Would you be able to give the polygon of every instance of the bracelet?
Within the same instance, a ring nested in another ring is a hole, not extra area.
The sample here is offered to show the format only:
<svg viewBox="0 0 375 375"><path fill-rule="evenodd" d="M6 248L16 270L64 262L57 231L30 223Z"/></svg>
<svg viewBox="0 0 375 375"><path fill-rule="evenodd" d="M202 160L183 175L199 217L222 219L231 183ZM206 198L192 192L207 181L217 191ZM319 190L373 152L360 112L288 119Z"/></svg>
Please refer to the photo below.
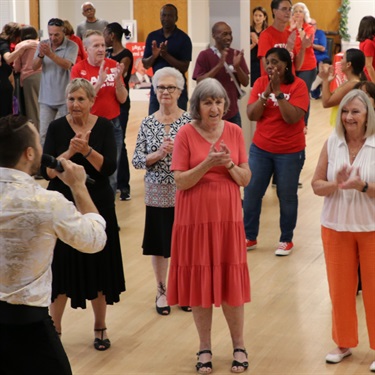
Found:
<svg viewBox="0 0 375 375"><path fill-rule="evenodd" d="M230 167L227 168L227 170L230 170L235 167L235 164L232 160Z"/></svg>
<svg viewBox="0 0 375 375"><path fill-rule="evenodd" d="M39 53L37 56L37 57L43 59L44 57L45 56L41 56Z"/></svg>
<svg viewBox="0 0 375 375"><path fill-rule="evenodd" d="M89 152L85 155L82 156L85 158L85 159L89 157L93 150L93 149L91 146Z"/></svg>
<svg viewBox="0 0 375 375"><path fill-rule="evenodd" d="M266 97L263 91L260 96L260 98L266 101L268 100L268 97Z"/></svg>

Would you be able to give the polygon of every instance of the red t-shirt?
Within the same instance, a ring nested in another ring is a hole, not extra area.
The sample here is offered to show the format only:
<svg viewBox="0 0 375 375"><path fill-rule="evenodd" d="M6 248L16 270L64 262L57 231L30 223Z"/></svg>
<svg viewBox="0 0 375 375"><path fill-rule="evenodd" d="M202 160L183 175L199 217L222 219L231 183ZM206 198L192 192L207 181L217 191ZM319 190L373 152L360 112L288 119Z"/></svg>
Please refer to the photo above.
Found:
<svg viewBox="0 0 375 375"><path fill-rule="evenodd" d="M267 74L262 63L261 58L266 56L269 49L276 47L286 48L287 41L291 33L287 28L282 33L274 27L270 26L263 31L260 35L258 45L258 58L260 61L261 71L261 75ZM291 55L292 63L296 54L295 47ZM294 72L294 63L293 65L293 74Z"/></svg>
<svg viewBox="0 0 375 375"><path fill-rule="evenodd" d="M91 110L92 114L112 120L120 115L120 104L117 99L116 94L116 90L114 78L114 72L117 66L117 62L111 59L105 58L105 68L108 68L108 72L106 80L98 92L96 96L94 104ZM89 81L94 85L95 85L98 79L99 71L100 67L89 64L88 60L86 59L74 65L71 71L71 79L78 78L83 78Z"/></svg>
<svg viewBox="0 0 375 375"><path fill-rule="evenodd" d="M316 69L317 65L317 63L316 59L312 45L311 46L305 49L304 61L301 67L298 71L304 71ZM304 22L303 27L304 31L306 35L310 37L315 34L315 32L314 27ZM295 45L296 53L298 54L301 48L302 42L302 41L300 36L298 32L297 35ZM312 40L314 40L314 36L313 38Z"/></svg>
<svg viewBox="0 0 375 375"><path fill-rule="evenodd" d="M368 39L364 40L366 41L360 42L360 50L364 53L365 57L373 57L372 64L375 70L375 38L372 40ZM364 71L366 76L369 81L371 81L371 79L369 75L366 67L365 66Z"/></svg>
<svg viewBox="0 0 375 375"><path fill-rule="evenodd" d="M268 152L275 153L284 153L286 154L298 152L305 148L304 121L303 115L300 120L294 124L288 124L283 119L275 95L271 94L267 102L261 118L257 122L256 130L253 139L253 143L258 147ZM302 79L295 77L295 81L288 85L284 84L280 85L280 89L284 94L287 101L291 104L302 109L306 112L309 104L309 95L306 84ZM268 76L261 76L255 83L251 92L248 103L249 104L256 102L259 98L261 93L265 91L269 81Z"/></svg>

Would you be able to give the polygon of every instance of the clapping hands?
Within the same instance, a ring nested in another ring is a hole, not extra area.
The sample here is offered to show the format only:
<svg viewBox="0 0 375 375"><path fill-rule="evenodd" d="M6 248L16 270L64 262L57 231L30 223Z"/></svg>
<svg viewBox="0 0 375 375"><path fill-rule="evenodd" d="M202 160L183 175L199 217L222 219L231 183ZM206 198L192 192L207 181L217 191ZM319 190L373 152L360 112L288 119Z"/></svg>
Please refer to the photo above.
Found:
<svg viewBox="0 0 375 375"><path fill-rule="evenodd" d="M354 167L352 166L344 165L337 173L336 177L336 181L338 185L339 188L344 190L353 189L361 190L363 186L362 179L361 181L360 175L359 168Z"/></svg>
<svg viewBox="0 0 375 375"><path fill-rule="evenodd" d="M219 149L216 148L214 143L210 146L209 152L207 156L207 160L210 162L211 166L224 166L230 164L232 160L231 161L230 151L229 149L223 140L222 140L219 145Z"/></svg>

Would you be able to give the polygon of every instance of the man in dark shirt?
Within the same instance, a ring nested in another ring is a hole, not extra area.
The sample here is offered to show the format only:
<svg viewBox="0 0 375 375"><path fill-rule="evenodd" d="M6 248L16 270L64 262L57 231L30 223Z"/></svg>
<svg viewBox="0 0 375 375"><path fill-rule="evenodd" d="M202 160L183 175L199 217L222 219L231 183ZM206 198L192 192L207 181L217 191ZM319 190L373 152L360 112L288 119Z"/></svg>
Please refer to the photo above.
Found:
<svg viewBox="0 0 375 375"><path fill-rule="evenodd" d="M144 53L142 61L146 69L152 67L154 73L158 70L165 67L174 67L184 75L188 69L192 56L192 44L189 36L177 27L176 23L178 19L178 12L176 7L172 4L166 4L161 8L160 17L162 28L152 32L147 36ZM159 104L152 86L151 91L149 107L149 114L156 112L159 108ZM187 108L188 97L185 77L185 86L178 101L179 108L186 110Z"/></svg>

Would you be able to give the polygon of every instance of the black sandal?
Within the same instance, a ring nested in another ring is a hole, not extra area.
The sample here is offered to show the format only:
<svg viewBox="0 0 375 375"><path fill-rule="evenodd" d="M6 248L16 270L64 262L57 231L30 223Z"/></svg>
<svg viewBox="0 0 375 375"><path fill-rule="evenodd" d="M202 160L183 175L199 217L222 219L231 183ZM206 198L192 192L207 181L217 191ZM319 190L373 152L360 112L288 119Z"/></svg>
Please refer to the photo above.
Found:
<svg viewBox="0 0 375 375"><path fill-rule="evenodd" d="M236 373L241 373L247 370L247 369L249 365L248 361L240 362L236 360L234 360L233 359L232 364L231 372ZM245 354L247 359L248 356L248 354L246 350L246 349L237 348L233 350L233 355L237 352L241 352ZM233 367L243 367L243 369L241 370L234 370Z"/></svg>
<svg viewBox="0 0 375 375"><path fill-rule="evenodd" d="M163 295L166 296L166 290L165 283L164 285L161 281L158 286L158 288L159 296L156 297L155 304L157 313L161 315L165 316L169 315L171 310L169 306L158 307L157 304L158 299Z"/></svg>
<svg viewBox="0 0 375 375"><path fill-rule="evenodd" d="M203 363L202 362L198 362L197 361L196 367L196 371L201 374L210 374L212 371L213 366L212 365L212 361L211 361ZM211 350L206 349L208 350L203 350L196 353L197 357L197 360L199 361L199 356L202 354L210 354L212 357L212 353ZM201 371L202 368L210 369L210 371Z"/></svg>
<svg viewBox="0 0 375 375"><path fill-rule="evenodd" d="M180 306L181 310L185 312L191 312L192 310L190 306Z"/></svg>
<svg viewBox="0 0 375 375"><path fill-rule="evenodd" d="M95 338L94 342L94 346L96 350L100 351L104 351L110 348L111 344L110 340L107 338L108 339L103 339L105 329L106 331L107 329L108 328L103 328L101 329L94 329L95 332L101 332L101 338Z"/></svg>

